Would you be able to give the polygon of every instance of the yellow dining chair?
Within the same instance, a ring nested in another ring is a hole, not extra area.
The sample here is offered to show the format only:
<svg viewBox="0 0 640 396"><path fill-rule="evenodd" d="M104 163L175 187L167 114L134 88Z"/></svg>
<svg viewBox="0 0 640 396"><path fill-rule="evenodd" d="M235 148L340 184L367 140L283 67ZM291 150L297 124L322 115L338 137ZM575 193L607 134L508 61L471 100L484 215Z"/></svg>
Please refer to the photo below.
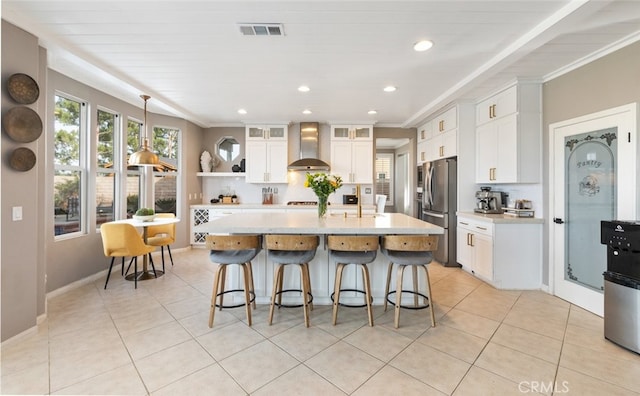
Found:
<svg viewBox="0 0 640 396"><path fill-rule="evenodd" d="M134 263L134 270L137 274L137 257L151 253L156 247L146 245L137 231L135 227L130 224L124 223L115 223L103 223L100 228L103 242L104 256L112 258L109 269L104 288L106 289L114 262L116 257L121 257L123 267L124 265L124 257L133 257ZM134 279L135 288L137 288L137 275Z"/></svg>
<svg viewBox="0 0 640 396"><path fill-rule="evenodd" d="M147 245L161 248L163 271L165 271L164 254L164 247L166 246L169 254L172 266L173 266L173 262L170 245L175 242L176 228L176 223L171 224L151 226L147 227ZM171 213L157 213L155 218L175 218L175 214Z"/></svg>

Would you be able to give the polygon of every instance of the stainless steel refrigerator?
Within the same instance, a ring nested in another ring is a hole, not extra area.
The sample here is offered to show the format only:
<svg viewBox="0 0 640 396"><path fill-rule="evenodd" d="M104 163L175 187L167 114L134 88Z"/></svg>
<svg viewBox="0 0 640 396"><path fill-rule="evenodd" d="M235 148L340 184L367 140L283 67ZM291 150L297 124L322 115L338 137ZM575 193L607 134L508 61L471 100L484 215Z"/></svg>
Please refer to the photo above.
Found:
<svg viewBox="0 0 640 396"><path fill-rule="evenodd" d="M455 157L424 163L424 186L422 207L423 211L422 220L445 228L444 234L439 236L438 249L434 253L434 259L445 266L450 267L459 267L456 258L456 236L457 184L457 162Z"/></svg>

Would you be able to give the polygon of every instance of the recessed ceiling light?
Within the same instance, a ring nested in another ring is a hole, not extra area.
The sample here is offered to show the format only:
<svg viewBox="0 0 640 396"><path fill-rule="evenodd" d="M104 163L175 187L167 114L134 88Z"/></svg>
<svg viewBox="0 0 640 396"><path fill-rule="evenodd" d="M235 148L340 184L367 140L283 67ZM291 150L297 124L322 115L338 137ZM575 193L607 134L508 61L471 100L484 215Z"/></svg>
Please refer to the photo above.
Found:
<svg viewBox="0 0 640 396"><path fill-rule="evenodd" d="M247 114L247 111L244 109L239 109L237 112L240 114Z"/></svg>
<svg viewBox="0 0 640 396"><path fill-rule="evenodd" d="M416 42L413 47L414 51L420 52L425 51L429 49L433 46L433 42L429 40L423 40Z"/></svg>
<svg viewBox="0 0 640 396"><path fill-rule="evenodd" d="M298 91L303 92L309 92L310 90L311 89L307 86L303 85L299 87L298 86Z"/></svg>
<svg viewBox="0 0 640 396"><path fill-rule="evenodd" d="M394 86L386 86L383 90L386 92L392 92L396 91L397 88Z"/></svg>
<svg viewBox="0 0 640 396"><path fill-rule="evenodd" d="M306 114L311 114L312 112L311 110L307 109L306 109L301 113Z"/></svg>
<svg viewBox="0 0 640 396"><path fill-rule="evenodd" d="M372 115L377 114L377 111L375 110L370 110L369 109L368 114Z"/></svg>

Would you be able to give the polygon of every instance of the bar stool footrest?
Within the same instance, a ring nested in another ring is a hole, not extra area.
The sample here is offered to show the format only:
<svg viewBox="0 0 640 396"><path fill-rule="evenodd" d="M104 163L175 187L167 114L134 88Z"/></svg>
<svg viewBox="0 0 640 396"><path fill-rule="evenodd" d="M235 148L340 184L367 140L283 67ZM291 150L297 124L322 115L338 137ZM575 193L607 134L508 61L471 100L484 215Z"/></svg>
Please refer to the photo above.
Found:
<svg viewBox="0 0 640 396"><path fill-rule="evenodd" d="M224 305L220 306L220 304L216 303L214 307L226 309L231 308L236 308L245 306L247 304L246 302L234 305ZM216 302L218 297L224 294L236 292L240 292L244 293L244 289L235 289L231 290L225 290L224 292L216 294ZM252 291L250 291L250 299L249 304L254 302L255 298L255 293Z"/></svg>
<svg viewBox="0 0 640 396"><path fill-rule="evenodd" d="M418 305L419 306L411 305L402 305L401 303L400 307L405 309L418 310L429 308L430 304ZM415 291L409 290L402 290L402 293L407 293L415 295L417 295L424 298L425 300L429 301L428 297L424 294ZM394 291L389 292L386 298L389 303L395 307L395 302L390 299L389 296L396 293L395 289Z"/></svg>
<svg viewBox="0 0 640 396"><path fill-rule="evenodd" d="M274 301L274 303L273 304L279 308L297 308L302 307L305 305L303 304L282 304ZM299 289L285 289L274 293L277 295L275 296L288 292L297 292L302 293L303 291ZM307 293L308 298L307 303L307 304L311 304L313 300L313 296L311 293Z"/></svg>
<svg viewBox="0 0 640 396"><path fill-rule="evenodd" d="M352 308L362 308L367 307L367 304L348 304L340 302L338 302L339 307L340 306ZM366 292L362 290L356 289L340 289L340 293L345 292L354 292L364 294L366 294ZM330 297L332 302L334 302L334 297L335 293L336 292L332 293ZM370 298L370 303L373 304L373 297Z"/></svg>

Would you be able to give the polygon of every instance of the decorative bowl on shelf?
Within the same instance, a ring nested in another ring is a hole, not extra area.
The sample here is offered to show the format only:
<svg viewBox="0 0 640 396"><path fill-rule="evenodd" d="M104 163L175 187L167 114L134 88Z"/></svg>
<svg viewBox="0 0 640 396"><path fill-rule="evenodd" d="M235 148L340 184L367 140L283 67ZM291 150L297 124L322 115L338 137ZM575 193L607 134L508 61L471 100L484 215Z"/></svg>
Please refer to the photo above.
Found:
<svg viewBox="0 0 640 396"><path fill-rule="evenodd" d="M154 220L155 218L155 214L153 215L133 215L133 219L143 222L149 222Z"/></svg>

